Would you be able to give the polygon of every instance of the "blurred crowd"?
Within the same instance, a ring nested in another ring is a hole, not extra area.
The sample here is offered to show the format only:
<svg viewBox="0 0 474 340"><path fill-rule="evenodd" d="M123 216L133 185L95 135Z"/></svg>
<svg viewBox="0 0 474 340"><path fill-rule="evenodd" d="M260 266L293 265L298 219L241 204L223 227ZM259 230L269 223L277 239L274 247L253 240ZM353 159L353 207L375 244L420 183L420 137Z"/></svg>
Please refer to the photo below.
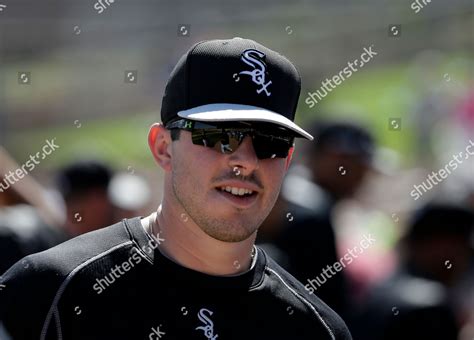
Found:
<svg viewBox="0 0 474 340"><path fill-rule="evenodd" d="M460 178L462 190L454 191L444 186L433 189L433 193L416 202L408 194L419 179L413 173L385 163L384 154L367 128L349 121L317 121L309 128L316 142L297 144L299 156L295 159L283 184L280 196L273 210L259 230L257 241L278 263L303 283L308 291L318 296L344 318L355 339L369 340L414 339L472 340L474 333L474 174L472 162L464 164L470 176ZM0 193L0 275L26 255L44 250L75 236L112 224L124 218L145 215L151 204L151 183L138 174L116 173L108 165L96 160L81 160L68 165L52 174L55 186L47 189L31 178L24 184L18 183ZM458 135L474 137L474 110L471 97L463 109ZM375 241L360 251L352 254L351 250L368 236ZM2 166L13 163L4 149L0 154ZM331 271L342 264L343 270ZM4 174L8 169L0 167Z"/></svg>

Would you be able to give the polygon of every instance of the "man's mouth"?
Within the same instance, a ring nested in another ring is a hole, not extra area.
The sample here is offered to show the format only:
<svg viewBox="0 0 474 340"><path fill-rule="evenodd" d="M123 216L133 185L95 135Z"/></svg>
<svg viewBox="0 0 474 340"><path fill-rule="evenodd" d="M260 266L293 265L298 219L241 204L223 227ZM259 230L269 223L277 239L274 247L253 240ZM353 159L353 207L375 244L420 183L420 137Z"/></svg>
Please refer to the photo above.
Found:
<svg viewBox="0 0 474 340"><path fill-rule="evenodd" d="M214 189L224 198L240 208L249 208L252 204L256 202L258 194L257 192L249 189L226 186L224 187L218 187Z"/></svg>
<svg viewBox="0 0 474 340"><path fill-rule="evenodd" d="M250 196L256 194L252 190L244 188L240 188L234 187L227 186L223 187L220 187L221 192L222 191L224 191L236 196ZM219 188L217 188L218 189L219 191Z"/></svg>

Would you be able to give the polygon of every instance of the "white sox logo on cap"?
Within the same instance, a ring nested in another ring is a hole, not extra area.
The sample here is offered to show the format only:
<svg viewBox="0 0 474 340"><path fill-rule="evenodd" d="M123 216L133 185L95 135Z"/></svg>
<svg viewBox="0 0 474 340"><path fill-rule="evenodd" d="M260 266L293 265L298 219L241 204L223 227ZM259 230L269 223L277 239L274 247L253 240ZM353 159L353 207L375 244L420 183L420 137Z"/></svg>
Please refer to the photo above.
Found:
<svg viewBox="0 0 474 340"><path fill-rule="evenodd" d="M263 91L265 91L266 95L269 96L271 95L267 88L272 82L271 80L265 83L265 79L266 65L263 60L265 54L257 50L253 49L247 49L242 53L241 60L251 67L253 67L253 71L242 71L238 74L246 74L252 76L252 81L258 85L263 86L255 91L259 94Z"/></svg>

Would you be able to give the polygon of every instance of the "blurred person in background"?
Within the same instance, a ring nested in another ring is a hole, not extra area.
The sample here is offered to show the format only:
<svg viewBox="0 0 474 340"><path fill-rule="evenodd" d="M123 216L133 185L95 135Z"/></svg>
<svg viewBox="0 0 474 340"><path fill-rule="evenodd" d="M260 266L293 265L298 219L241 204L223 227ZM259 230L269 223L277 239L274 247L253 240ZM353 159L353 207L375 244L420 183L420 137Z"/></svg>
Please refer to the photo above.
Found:
<svg viewBox="0 0 474 340"><path fill-rule="evenodd" d="M113 176L108 189L108 195L114 207L113 220L115 221L119 221L125 218L144 215L151 202L151 191L146 179L137 174L119 173Z"/></svg>
<svg viewBox="0 0 474 340"><path fill-rule="evenodd" d="M16 192L14 186L5 191L0 193L0 276L16 262L28 255L45 250L68 239L59 227L52 226L44 221L37 208L26 201Z"/></svg>
<svg viewBox="0 0 474 340"><path fill-rule="evenodd" d="M16 182L11 182L6 180L8 174L22 172L22 168L0 145L0 174L6 174L0 178L2 185L0 189L0 276L11 266L25 256L47 249L66 240L66 238L61 227L59 208L55 209L55 198L29 174L25 175Z"/></svg>
<svg viewBox="0 0 474 340"><path fill-rule="evenodd" d="M316 278L329 266L338 261L332 215L333 208L340 200L352 197L362 184L365 177L370 171L375 146L372 136L363 128L351 123L318 122L313 124L311 131L317 141L306 148L304 158L307 165L297 164L291 167L282 187L282 191L274 208L259 230L257 241L275 257L278 263L306 285L306 289L315 294L344 317L348 318L348 309L349 303L346 282L343 272L339 272L323 283L316 282Z"/></svg>
<svg viewBox="0 0 474 340"><path fill-rule="evenodd" d="M474 225L474 219L473 212L463 207L445 203L430 203L416 213L407 234L402 241L402 260L407 271L421 277L439 282L446 287L453 287L469 268L473 253L470 241Z"/></svg>
<svg viewBox="0 0 474 340"><path fill-rule="evenodd" d="M468 205L469 205L472 210L474 210L474 186L473 184L469 191L466 195L466 201Z"/></svg>
<svg viewBox="0 0 474 340"><path fill-rule="evenodd" d="M108 192L109 184L112 177L112 171L108 166L101 162L94 160L83 160L70 164L59 170L57 177L57 187L63 197L65 204L66 219L64 227L70 237L74 237L84 233L105 227L115 222L114 217L114 207L109 197Z"/></svg>
<svg viewBox="0 0 474 340"><path fill-rule="evenodd" d="M460 329L472 318L473 304L473 250L471 242L474 223L473 211L451 204L430 203L416 212L405 236L401 241L401 261L399 269L386 281L375 287L368 298L354 333L356 339L378 340L403 339L422 339L456 340Z"/></svg>
<svg viewBox="0 0 474 340"><path fill-rule="evenodd" d="M317 142L306 146L305 166L296 164L287 175L282 191L285 198L294 203L312 210L331 224L331 215L334 207L340 201L354 196L372 169L372 163L375 147L374 139L367 130L353 123L331 122L313 123L311 131L314 135Z"/></svg>

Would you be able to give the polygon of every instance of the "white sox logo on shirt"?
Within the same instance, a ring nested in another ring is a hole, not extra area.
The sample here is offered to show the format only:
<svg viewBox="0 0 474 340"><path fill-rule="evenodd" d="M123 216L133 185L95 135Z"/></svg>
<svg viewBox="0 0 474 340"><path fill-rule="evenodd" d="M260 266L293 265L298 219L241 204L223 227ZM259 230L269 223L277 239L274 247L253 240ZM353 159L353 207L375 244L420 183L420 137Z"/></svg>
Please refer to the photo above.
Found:
<svg viewBox="0 0 474 340"><path fill-rule="evenodd" d="M252 81L258 85L263 86L255 91L259 94L263 91L265 91L266 95L269 96L271 95L267 88L272 82L272 81L265 82L266 63L262 60L265 56L265 54L257 50L249 49L244 51L241 57L241 60L254 69L251 71L242 71L238 74L246 74L252 76Z"/></svg>
<svg viewBox="0 0 474 340"><path fill-rule="evenodd" d="M204 324L204 326L200 326L195 329L198 330L202 330L207 338L211 340L214 340L218 338L218 335L214 335L214 325L212 321L209 317L212 316L213 312L207 309L203 308L199 311L198 316L199 320ZM205 313L209 313L209 316L205 315Z"/></svg>

